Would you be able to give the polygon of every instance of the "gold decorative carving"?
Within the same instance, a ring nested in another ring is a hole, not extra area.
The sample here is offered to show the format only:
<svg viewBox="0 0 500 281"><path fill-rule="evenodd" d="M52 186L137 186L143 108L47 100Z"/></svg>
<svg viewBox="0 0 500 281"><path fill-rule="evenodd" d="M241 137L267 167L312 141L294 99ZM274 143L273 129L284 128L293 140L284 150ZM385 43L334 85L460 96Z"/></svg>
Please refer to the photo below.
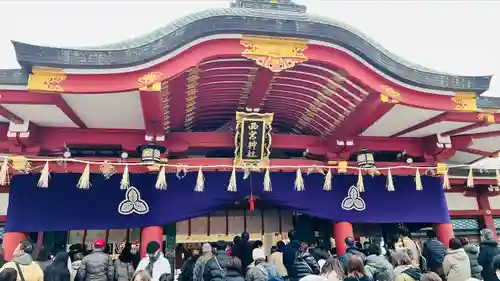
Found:
<svg viewBox="0 0 500 281"><path fill-rule="evenodd" d="M483 121L488 124L492 124L496 123L495 118L496 117L492 114L486 113L479 113L478 115L478 119L481 121Z"/></svg>
<svg viewBox="0 0 500 281"><path fill-rule="evenodd" d="M464 111L477 111L477 106L476 93L472 92L457 92L455 96L451 98L451 99L455 106L454 108L455 110Z"/></svg>
<svg viewBox="0 0 500 281"><path fill-rule="evenodd" d="M28 90L33 91L59 92L63 92L64 90L61 85L62 82L67 79L66 75L62 70L54 69L33 69L29 77L28 82Z"/></svg>
<svg viewBox="0 0 500 281"><path fill-rule="evenodd" d="M164 118L163 121L164 132L167 133L170 131L170 95L168 81L167 81L163 83L163 86L164 90L162 94L162 101Z"/></svg>
<svg viewBox="0 0 500 281"><path fill-rule="evenodd" d="M163 75L163 73L159 72L150 72L138 78L137 80L142 86L138 88L142 91L161 91L161 81L160 81Z"/></svg>
<svg viewBox="0 0 500 281"><path fill-rule="evenodd" d="M380 98L383 103L391 103L395 104L399 103L399 99L401 95L399 92L395 91L392 87L386 86L385 85L381 87L380 94Z"/></svg>
<svg viewBox="0 0 500 281"><path fill-rule="evenodd" d="M274 72L279 72L285 69L293 68L297 64L308 60L303 51L307 48L307 41L282 38L264 37L244 37L240 42L246 49L241 53L245 57L254 60L259 65L269 69Z"/></svg>
<svg viewBox="0 0 500 281"><path fill-rule="evenodd" d="M193 128L195 119L196 101L197 93L198 79L200 78L199 73L200 72L198 68L192 68L187 71L188 75L187 79L187 88L185 102L186 100L185 107L185 117L184 124L185 130L189 131Z"/></svg>
<svg viewBox="0 0 500 281"><path fill-rule="evenodd" d="M21 171L27 173L31 171L31 165L27 158L24 156L10 156L8 159L10 160L12 168L17 171Z"/></svg>

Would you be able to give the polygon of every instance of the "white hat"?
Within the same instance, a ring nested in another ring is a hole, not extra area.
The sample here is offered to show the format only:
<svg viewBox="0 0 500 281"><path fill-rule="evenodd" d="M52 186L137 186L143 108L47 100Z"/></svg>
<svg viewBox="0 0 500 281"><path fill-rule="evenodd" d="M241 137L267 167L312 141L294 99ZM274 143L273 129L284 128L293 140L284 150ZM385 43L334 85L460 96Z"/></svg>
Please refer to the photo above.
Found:
<svg viewBox="0 0 500 281"><path fill-rule="evenodd" d="M261 259L265 259L266 258L265 254L263 250L259 248L255 248L257 249L254 249L252 253L252 257L254 261Z"/></svg>

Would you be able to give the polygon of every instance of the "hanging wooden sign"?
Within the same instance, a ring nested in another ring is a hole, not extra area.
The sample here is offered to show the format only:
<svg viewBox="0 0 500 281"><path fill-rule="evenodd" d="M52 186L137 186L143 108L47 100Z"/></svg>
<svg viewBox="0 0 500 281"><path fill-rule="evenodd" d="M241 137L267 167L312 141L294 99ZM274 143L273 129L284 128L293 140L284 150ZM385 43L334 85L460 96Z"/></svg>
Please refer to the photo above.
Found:
<svg viewBox="0 0 500 281"><path fill-rule="evenodd" d="M235 165L238 166L264 168L268 166L270 152L271 150L271 133L274 114L270 113L240 112L236 112L235 155Z"/></svg>

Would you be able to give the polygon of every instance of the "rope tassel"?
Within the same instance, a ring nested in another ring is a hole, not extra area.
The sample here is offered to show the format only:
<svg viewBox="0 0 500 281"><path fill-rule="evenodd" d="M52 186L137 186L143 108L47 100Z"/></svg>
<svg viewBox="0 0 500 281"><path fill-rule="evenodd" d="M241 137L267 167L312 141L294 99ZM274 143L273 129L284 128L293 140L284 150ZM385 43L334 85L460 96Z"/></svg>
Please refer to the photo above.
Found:
<svg viewBox="0 0 500 281"><path fill-rule="evenodd" d="M270 192L272 191L272 187L270 175L270 168L268 167L267 166L266 171L264 177L264 181L263 183L264 187L264 191L266 192Z"/></svg>
<svg viewBox="0 0 500 281"><path fill-rule="evenodd" d="M165 170L165 166L162 166L158 174L156 183L155 184L155 188L159 190L167 190L166 174Z"/></svg>
<svg viewBox="0 0 500 281"><path fill-rule="evenodd" d="M452 188L451 187L448 173L448 169L447 168L443 176L443 188L444 190L448 190Z"/></svg>
<svg viewBox="0 0 500 281"><path fill-rule="evenodd" d="M500 170L498 169L496 169L496 174L497 186L500 186ZM3 165L2 168L3 170ZM1 181L0 183L1 185Z"/></svg>
<svg viewBox="0 0 500 281"><path fill-rule="evenodd" d="M230 178L229 183L227 190L229 192L237 192L237 187L236 174L235 167L233 167Z"/></svg>
<svg viewBox="0 0 500 281"><path fill-rule="evenodd" d="M363 192L365 191L364 187L363 176L361 170L362 169L358 169L358 180L357 185L359 192Z"/></svg>
<svg viewBox="0 0 500 281"><path fill-rule="evenodd" d="M9 183L9 177L8 170L9 172L8 158L4 156L4 160L0 170L0 185L5 185ZM497 171L498 173L498 170Z"/></svg>
<svg viewBox="0 0 500 281"><path fill-rule="evenodd" d="M195 189L194 191L197 192L204 192L204 187L205 189L204 183L205 185L205 180L204 176L202 172L202 168L200 167L199 167Z"/></svg>
<svg viewBox="0 0 500 281"><path fill-rule="evenodd" d="M303 191L305 190L303 176L302 178L302 173L300 168L298 168L296 172L296 178L294 183L296 192L297 191Z"/></svg>
<svg viewBox="0 0 500 281"><path fill-rule="evenodd" d="M129 188L130 187L130 183L129 172L128 165L126 165L123 172L122 177L120 184L120 189L125 190Z"/></svg>
<svg viewBox="0 0 500 281"><path fill-rule="evenodd" d="M394 184L392 176L391 169L388 169L387 177L387 181L386 186L388 191L395 191Z"/></svg>
<svg viewBox="0 0 500 281"><path fill-rule="evenodd" d="M90 168L89 164L87 164L77 184L77 188L82 189L89 189L91 185L90 180Z"/></svg>
<svg viewBox="0 0 500 281"><path fill-rule="evenodd" d="M469 168L469 169L466 185L468 188L472 188L474 187L474 183L473 172L472 168Z"/></svg>
<svg viewBox="0 0 500 281"><path fill-rule="evenodd" d="M44 166L41 172L41 173L37 186L43 188L47 188L49 183L49 179L50 175L49 170L49 162L47 161Z"/></svg>
<svg viewBox="0 0 500 281"><path fill-rule="evenodd" d="M324 192L325 191L331 191L332 189L332 173L331 168L329 168L327 174L326 173L323 187Z"/></svg>
<svg viewBox="0 0 500 281"><path fill-rule="evenodd" d="M423 190L423 184L422 186L421 176L419 170L420 169L416 169L415 182L416 186L416 190L419 191Z"/></svg>

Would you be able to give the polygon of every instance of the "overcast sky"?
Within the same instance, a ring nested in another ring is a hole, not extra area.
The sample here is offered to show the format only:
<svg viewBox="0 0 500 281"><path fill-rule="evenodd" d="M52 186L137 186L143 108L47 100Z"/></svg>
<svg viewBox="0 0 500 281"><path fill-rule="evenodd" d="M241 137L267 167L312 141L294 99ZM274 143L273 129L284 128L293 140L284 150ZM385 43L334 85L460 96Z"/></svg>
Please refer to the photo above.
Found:
<svg viewBox="0 0 500 281"><path fill-rule="evenodd" d="M301 0L297 2L308 4L308 12L327 16L345 22L359 29L393 52L409 60L428 67L447 72L470 75L496 74L489 95L500 96L500 1L494 1L441 1L388 1L384 2L366 1ZM18 67L10 40L15 40L35 44L54 46L92 46L116 42L142 35L185 15L204 9L229 7L229 0L215 1L206 0L202 1L187 0L179 1L86 1L82 2L62 1L18 1L0 1L0 68L14 68Z"/></svg>

